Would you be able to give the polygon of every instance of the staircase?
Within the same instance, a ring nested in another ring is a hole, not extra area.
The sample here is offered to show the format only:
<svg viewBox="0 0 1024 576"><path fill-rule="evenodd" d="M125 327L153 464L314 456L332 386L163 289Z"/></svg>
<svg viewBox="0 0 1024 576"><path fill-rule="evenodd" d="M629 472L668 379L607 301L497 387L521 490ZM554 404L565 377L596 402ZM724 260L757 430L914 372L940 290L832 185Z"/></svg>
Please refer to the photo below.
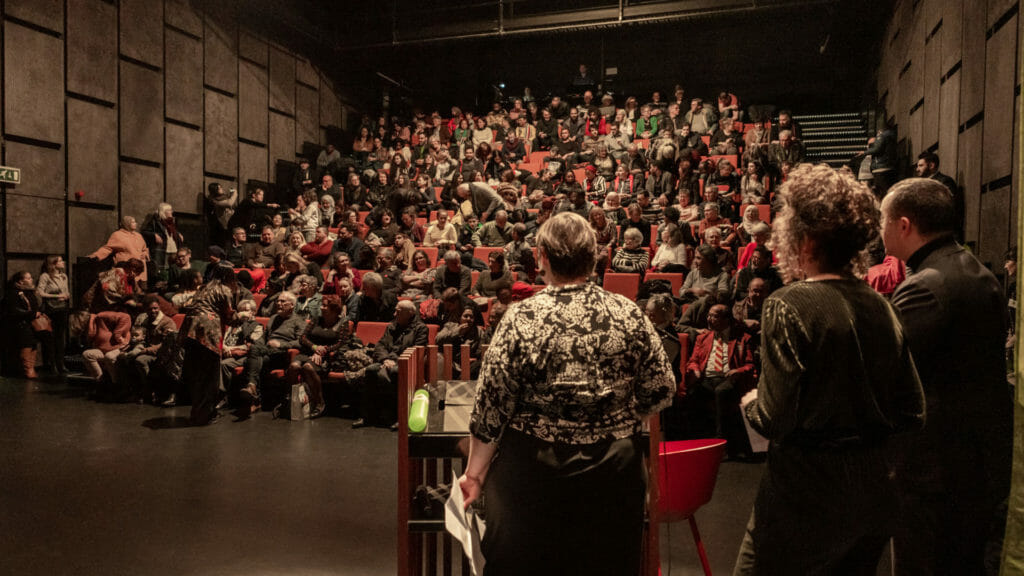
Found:
<svg viewBox="0 0 1024 576"><path fill-rule="evenodd" d="M869 136L863 119L859 113L834 113L813 115L793 116L794 120L800 125L802 132L802 141L805 147L807 161L814 163L825 163L833 167L838 167L848 162L856 153L864 150Z"/></svg>

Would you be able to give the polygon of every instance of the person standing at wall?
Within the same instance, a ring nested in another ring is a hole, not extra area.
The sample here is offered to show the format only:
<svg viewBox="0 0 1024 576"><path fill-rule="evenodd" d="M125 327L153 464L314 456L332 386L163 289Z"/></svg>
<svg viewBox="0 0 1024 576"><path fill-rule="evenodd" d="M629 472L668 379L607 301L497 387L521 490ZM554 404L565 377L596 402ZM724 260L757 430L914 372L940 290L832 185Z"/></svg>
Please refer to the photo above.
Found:
<svg viewBox="0 0 1024 576"><path fill-rule="evenodd" d="M887 253L905 261L912 272L893 294L892 302L902 318L908 342L925 390L927 418L924 430L908 438L899 470L903 492L900 525L894 538L896 574L993 574L1000 552L1011 479L1012 427L1012 400L1007 382L1004 356L1006 303L997 279L977 258L954 241L956 221L953 198L946 186L934 179L910 178L895 184L882 202L882 234Z"/></svg>

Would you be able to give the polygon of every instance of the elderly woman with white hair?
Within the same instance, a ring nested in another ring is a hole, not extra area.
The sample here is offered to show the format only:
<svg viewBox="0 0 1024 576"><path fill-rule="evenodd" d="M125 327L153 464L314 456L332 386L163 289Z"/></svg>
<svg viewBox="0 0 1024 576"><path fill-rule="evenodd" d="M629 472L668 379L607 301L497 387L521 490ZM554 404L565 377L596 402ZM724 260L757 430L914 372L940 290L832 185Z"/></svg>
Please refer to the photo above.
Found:
<svg viewBox="0 0 1024 576"><path fill-rule="evenodd" d="M644 273L650 265L650 258L646 247L642 246L643 235L638 228L629 228L623 233L624 245L616 251L611 263L612 272L623 273Z"/></svg>
<svg viewBox="0 0 1024 576"><path fill-rule="evenodd" d="M677 387L656 328L632 301L589 282L595 263L596 241L592 228L582 216L565 211L544 222L537 235L539 263L549 284L544 291L509 308L497 327L482 364L476 401L471 419L469 460L459 484L468 507L486 491L487 530L481 545L489 574L567 573L582 574L631 574L640 566L645 490L641 428L645 417L669 405Z"/></svg>
<svg viewBox="0 0 1024 576"><path fill-rule="evenodd" d="M150 261L150 254L144 236L138 232L138 225L134 216L122 216L120 228L112 233L105 244L88 256L102 261L113 253L114 265L134 259L144 262ZM138 281L144 282L148 279L145 269L135 277Z"/></svg>
<svg viewBox="0 0 1024 576"><path fill-rule="evenodd" d="M168 265L167 254L175 254L179 248L185 245L184 238L177 228L172 206L167 203L159 203L155 212L148 216L141 227L140 232L146 242L152 262L151 269L155 270L161 279L165 279Z"/></svg>

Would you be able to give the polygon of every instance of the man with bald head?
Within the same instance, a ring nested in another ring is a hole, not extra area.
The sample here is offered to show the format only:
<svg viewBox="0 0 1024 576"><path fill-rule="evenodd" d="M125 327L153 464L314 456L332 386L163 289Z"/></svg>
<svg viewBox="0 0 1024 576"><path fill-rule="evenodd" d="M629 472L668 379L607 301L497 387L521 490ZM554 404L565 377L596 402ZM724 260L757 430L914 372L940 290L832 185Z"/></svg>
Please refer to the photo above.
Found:
<svg viewBox="0 0 1024 576"><path fill-rule="evenodd" d="M957 222L952 193L940 181L924 178L910 178L895 184L882 201L882 236L887 253L907 262L909 276L896 289L891 300L902 319L906 337L925 392L927 418L924 429L906 437L903 457L897 468L903 491L901 519L894 538L896 574L986 574L993 563L998 565L1010 483L1012 439L1012 400L1007 382L1004 355L1004 326L1005 302L998 281L986 267L954 240Z"/></svg>

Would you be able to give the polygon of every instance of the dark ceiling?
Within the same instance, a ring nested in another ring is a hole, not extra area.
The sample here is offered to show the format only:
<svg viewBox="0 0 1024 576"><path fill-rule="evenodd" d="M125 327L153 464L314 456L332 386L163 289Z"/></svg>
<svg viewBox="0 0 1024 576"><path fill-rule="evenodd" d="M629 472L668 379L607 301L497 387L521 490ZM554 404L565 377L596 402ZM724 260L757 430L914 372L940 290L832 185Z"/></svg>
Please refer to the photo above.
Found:
<svg viewBox="0 0 1024 576"><path fill-rule="evenodd" d="M653 90L670 91L677 82L691 95L711 96L724 89L739 95L744 104L771 103L801 112L860 110L872 104L871 86L884 30L895 0L685 0L681 1L595 0L389 0L378 2L326 2L318 0L239 0L239 18L246 24L309 56L334 79L352 105L371 112L379 109L385 89L394 108L412 105L445 110L450 106L487 107L495 86L505 84L505 96L517 95L528 85L536 96L564 92L579 63L587 63L591 70L618 69L604 86L618 94L648 95Z"/></svg>

